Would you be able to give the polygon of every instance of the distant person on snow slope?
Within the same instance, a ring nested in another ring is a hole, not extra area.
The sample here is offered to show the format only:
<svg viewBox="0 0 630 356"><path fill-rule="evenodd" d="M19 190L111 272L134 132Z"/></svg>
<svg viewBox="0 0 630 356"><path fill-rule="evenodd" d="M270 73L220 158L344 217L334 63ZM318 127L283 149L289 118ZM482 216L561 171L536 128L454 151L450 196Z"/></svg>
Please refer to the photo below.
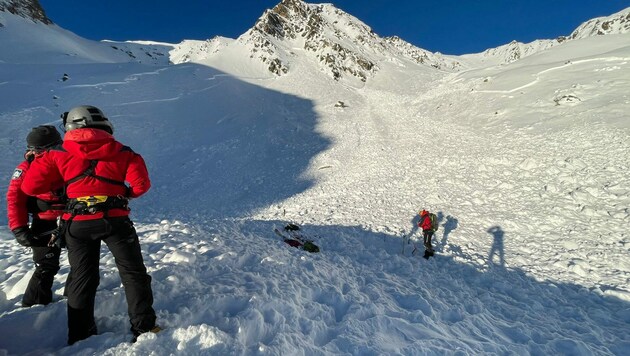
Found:
<svg viewBox="0 0 630 356"><path fill-rule="evenodd" d="M44 153L33 162L21 186L24 192L31 195L40 194L60 185L65 186L68 202L64 213L60 235L64 239L68 249L68 256L71 268L71 277L67 283L68 301L68 345L98 333L94 318L95 296L99 281L99 262L101 241L105 242L113 255L125 290L133 340L142 333L160 331L156 325L151 278L146 271L137 234L129 216L128 199L138 197L150 190L150 182L145 162L141 156L115 140L113 136L113 126L100 109L92 106L79 106L62 115L65 134L62 147L56 147Z"/></svg>
<svg viewBox="0 0 630 356"><path fill-rule="evenodd" d="M432 238L438 226L437 221L437 216L424 209L419 212L420 218L418 225L422 229L423 233L423 241L425 248L425 258L428 258L429 256L433 256L434 252L432 245Z"/></svg>

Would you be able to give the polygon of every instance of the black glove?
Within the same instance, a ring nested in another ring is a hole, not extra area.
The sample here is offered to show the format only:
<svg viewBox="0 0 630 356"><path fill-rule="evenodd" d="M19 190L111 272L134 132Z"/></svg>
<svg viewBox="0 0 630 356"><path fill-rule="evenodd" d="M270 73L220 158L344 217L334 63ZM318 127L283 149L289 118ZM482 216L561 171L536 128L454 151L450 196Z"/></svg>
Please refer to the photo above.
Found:
<svg viewBox="0 0 630 356"><path fill-rule="evenodd" d="M35 244L35 240L34 236L32 232L28 227L24 226L25 227L20 227L12 230L13 233L18 243L23 246L29 247Z"/></svg>
<svg viewBox="0 0 630 356"><path fill-rule="evenodd" d="M51 237L47 245L49 247L56 247L61 249L66 247L65 238L60 230L60 228L57 228L51 235Z"/></svg>

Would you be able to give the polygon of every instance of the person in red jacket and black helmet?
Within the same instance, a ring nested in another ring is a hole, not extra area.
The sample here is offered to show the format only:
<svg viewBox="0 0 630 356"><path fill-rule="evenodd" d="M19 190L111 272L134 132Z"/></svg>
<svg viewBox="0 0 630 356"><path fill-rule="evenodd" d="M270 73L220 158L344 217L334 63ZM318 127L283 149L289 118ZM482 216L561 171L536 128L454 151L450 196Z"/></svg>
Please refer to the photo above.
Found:
<svg viewBox="0 0 630 356"><path fill-rule="evenodd" d="M72 275L66 286L68 297L68 343L72 344L97 333L94 315L94 305L96 292L99 282L99 262L101 241L105 242L114 257L125 290L133 340L142 333L152 331L157 333L156 316L153 307L153 294L151 286L151 278L146 271L137 234L129 216L128 199L138 197L150 190L150 182L145 162L141 156L114 139L112 125L99 108L91 106L79 106L62 115L64 127L66 131L62 147L50 149L33 162L24 179L21 190L30 195L42 193L64 184L68 201L62 220L61 238L65 238Z"/></svg>
<svg viewBox="0 0 630 356"><path fill-rule="evenodd" d="M52 300L53 295L52 288L55 276L59 270L60 246L47 246L52 233L57 227L57 219L63 212L65 205L61 192L55 193L50 191L34 196L28 196L21 189L25 175L35 157L41 155L46 150L61 143L61 136L54 126L37 126L26 137L27 147L24 161L16 167L7 190L7 212L9 225L18 243L24 246L31 247L35 269L22 298L22 306L27 307L38 304L48 305ZM29 214L33 218L29 228Z"/></svg>

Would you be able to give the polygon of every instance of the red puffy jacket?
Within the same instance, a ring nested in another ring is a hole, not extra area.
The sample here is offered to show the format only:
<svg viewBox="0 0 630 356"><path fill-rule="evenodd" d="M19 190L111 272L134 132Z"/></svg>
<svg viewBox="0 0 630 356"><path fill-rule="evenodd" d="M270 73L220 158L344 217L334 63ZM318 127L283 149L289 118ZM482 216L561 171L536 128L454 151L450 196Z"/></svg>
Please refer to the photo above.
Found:
<svg viewBox="0 0 630 356"><path fill-rule="evenodd" d="M418 224L418 226L422 228L422 230L432 230L432 226L430 217L428 212L424 213L426 214L421 215L420 221Z"/></svg>
<svg viewBox="0 0 630 356"><path fill-rule="evenodd" d="M62 147L52 148L33 161L22 185L22 190L29 195L42 193L64 184L70 180L83 174L90 166L92 160L98 161L94 171L94 175L121 182L127 182L129 187L100 180L91 176L84 177L66 186L66 194L69 199L91 196L122 196L132 198L139 197L150 189L150 181L145 163L141 156L115 140L113 136L103 130L90 128L81 128L66 132ZM73 220L85 220L100 219L105 215L102 211L94 214L78 215ZM107 212L109 217L127 216L130 212L126 209L112 209ZM68 219L72 214L66 213L63 218Z"/></svg>
<svg viewBox="0 0 630 356"><path fill-rule="evenodd" d="M24 161L17 166L10 181L6 196L7 202L7 213L10 230L28 226L29 218L29 213L36 214L39 219L46 220L55 220L60 216L63 211L63 207L61 204L61 198L49 191L46 193L31 197L24 193L21 188L26 172L29 170L30 162Z"/></svg>

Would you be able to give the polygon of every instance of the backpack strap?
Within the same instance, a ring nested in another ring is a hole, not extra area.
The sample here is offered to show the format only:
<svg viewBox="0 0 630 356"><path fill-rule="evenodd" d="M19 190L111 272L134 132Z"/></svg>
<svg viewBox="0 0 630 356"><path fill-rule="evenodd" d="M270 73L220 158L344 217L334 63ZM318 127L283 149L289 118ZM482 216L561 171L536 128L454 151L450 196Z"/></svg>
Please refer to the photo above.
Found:
<svg viewBox="0 0 630 356"><path fill-rule="evenodd" d="M98 160L91 160L89 167L80 174L64 182L63 192L63 196L67 198L67 190L70 184L74 183L87 177L91 177L104 182L111 184L120 186L125 187L125 196L129 196L130 188L122 181L118 181L113 179L98 175L94 174L95 169L98 163Z"/></svg>
<svg viewBox="0 0 630 356"><path fill-rule="evenodd" d="M116 185L120 185L126 187L126 185L123 181L119 181L109 178L94 174L95 169L98 163L98 160L90 160L90 166L86 170L77 176L72 178L65 182L66 191L69 185L73 183L83 179L87 177L91 177L104 182Z"/></svg>

